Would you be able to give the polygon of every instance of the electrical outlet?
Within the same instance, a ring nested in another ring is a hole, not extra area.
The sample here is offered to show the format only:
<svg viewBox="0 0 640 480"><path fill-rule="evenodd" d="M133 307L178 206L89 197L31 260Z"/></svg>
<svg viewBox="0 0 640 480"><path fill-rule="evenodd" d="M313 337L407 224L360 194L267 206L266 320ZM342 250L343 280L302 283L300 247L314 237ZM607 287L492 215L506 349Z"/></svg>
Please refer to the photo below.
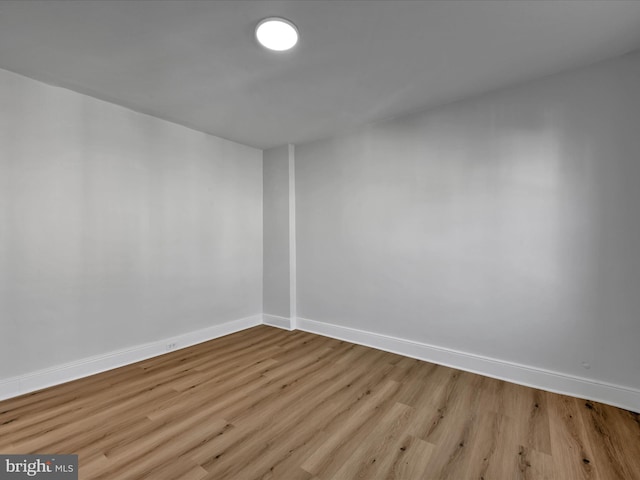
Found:
<svg viewBox="0 0 640 480"><path fill-rule="evenodd" d="M177 347L177 343L173 342L172 343L168 343L166 346L166 350L169 351L175 350Z"/></svg>

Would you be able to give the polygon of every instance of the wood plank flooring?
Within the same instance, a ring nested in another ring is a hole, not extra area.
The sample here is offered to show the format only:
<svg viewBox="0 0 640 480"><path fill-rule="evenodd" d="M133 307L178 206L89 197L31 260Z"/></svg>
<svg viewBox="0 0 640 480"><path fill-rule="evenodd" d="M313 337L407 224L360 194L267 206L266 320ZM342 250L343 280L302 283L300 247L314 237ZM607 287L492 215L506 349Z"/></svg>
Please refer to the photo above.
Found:
<svg viewBox="0 0 640 480"><path fill-rule="evenodd" d="M640 479L640 416L618 408L524 387L300 331L288 332L263 325L173 353L0 403L0 453L78 453L80 479L217 479L339 480L360 479L452 479L456 480L571 479L620 480Z"/></svg>

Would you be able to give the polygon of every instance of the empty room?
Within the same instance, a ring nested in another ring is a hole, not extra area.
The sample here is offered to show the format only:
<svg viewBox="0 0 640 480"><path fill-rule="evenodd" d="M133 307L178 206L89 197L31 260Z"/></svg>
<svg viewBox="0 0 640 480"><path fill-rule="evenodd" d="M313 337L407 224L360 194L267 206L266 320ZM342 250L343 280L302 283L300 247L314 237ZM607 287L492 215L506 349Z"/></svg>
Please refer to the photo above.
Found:
<svg viewBox="0 0 640 480"><path fill-rule="evenodd" d="M26 479L87 480L353 480L635 480L640 473L640 0L229 0L0 0L0 480Z"/></svg>

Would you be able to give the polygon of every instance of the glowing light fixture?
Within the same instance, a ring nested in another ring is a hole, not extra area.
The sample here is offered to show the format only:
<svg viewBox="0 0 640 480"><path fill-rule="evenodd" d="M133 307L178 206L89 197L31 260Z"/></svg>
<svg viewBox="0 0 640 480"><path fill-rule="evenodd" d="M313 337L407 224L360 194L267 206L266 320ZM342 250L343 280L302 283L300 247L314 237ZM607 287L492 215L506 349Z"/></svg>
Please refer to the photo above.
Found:
<svg viewBox="0 0 640 480"><path fill-rule="evenodd" d="M270 50L281 51L285 51L291 49L297 44L299 35L297 28L293 23L283 18L277 17L270 17L259 22L256 28L256 37L259 43Z"/></svg>

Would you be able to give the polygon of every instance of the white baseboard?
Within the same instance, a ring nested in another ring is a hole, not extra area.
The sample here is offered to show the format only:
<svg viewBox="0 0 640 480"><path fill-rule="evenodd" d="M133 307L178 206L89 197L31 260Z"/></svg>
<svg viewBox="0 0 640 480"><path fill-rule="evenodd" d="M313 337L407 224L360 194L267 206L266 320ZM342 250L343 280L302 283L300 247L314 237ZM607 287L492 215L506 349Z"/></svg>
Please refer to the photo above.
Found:
<svg viewBox="0 0 640 480"><path fill-rule="evenodd" d="M267 314L262 315L263 320L263 324L275 327L284 329L289 331L293 330L292 322L290 318L279 316Z"/></svg>
<svg viewBox="0 0 640 480"><path fill-rule="evenodd" d="M4 380L0 380L0 400L14 397L19 395L19 379L15 378L11 378Z"/></svg>
<svg viewBox="0 0 640 480"><path fill-rule="evenodd" d="M640 390L532 367L408 340L297 317L297 329L334 338L458 369L523 385L553 392L596 401L640 413Z"/></svg>
<svg viewBox="0 0 640 480"><path fill-rule="evenodd" d="M171 351L187 347L262 324L262 315L257 315L228 322L158 341L83 359L0 381L0 400L13 397L116 368L163 354L168 352L167 344L175 344Z"/></svg>
<svg viewBox="0 0 640 480"><path fill-rule="evenodd" d="M342 340L482 375L549 391L592 400L634 411L640 413L640 390L518 364L482 356L389 336L297 317L296 327L301 330ZM168 344L175 343L177 350L262 324L289 330L294 329L290 318L265 314L239 319L163 340L88 358L11 378L0 380L0 400L10 398L133 363L166 353Z"/></svg>

